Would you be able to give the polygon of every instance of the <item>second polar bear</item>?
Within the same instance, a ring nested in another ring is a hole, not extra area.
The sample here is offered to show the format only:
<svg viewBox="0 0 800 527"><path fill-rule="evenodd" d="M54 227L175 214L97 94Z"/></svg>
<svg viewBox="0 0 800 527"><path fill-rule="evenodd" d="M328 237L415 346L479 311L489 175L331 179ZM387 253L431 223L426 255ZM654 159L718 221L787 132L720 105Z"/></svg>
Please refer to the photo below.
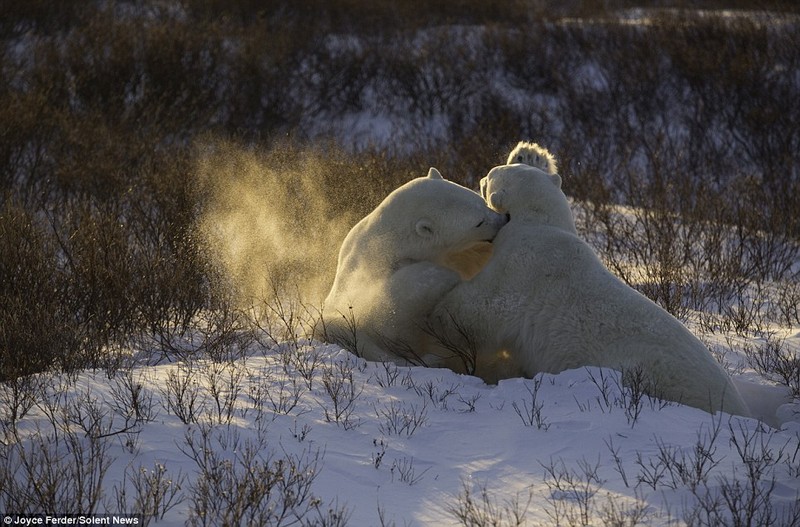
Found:
<svg viewBox="0 0 800 527"><path fill-rule="evenodd" d="M712 412L721 410L740 415L748 415L747 407L729 378L704 345L675 318L647 298L628 286L608 271L588 244L578 237L566 196L561 192L561 177L523 164L495 166L481 183L482 192L493 210L509 214L510 220L494 240L492 257L486 267L471 280L454 288L435 309L433 317L440 323L452 321L470 329L471 346L477 351L478 374L490 378L504 375L485 369L496 367L498 354L507 353L512 363L527 377L541 372L556 373L567 369L590 366L615 368L627 375L645 376L650 394Z"/></svg>
<svg viewBox="0 0 800 527"><path fill-rule="evenodd" d="M341 246L335 279L324 305L323 328L318 328L317 337L340 344L366 359L441 365L448 364L448 358L436 353L447 351L437 346L428 329L429 316L436 303L466 275L473 272L462 272L461 267L475 267L470 251L491 241L506 222L506 217L489 209L479 194L443 178L436 169L431 168L427 177L416 178L395 190L374 210L351 229Z"/></svg>

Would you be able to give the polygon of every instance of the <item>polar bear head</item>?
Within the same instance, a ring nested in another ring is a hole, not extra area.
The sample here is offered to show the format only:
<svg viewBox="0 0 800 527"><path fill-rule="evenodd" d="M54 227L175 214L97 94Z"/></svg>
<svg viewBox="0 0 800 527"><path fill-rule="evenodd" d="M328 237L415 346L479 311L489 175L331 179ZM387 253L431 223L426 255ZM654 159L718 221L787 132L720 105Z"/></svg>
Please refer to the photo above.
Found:
<svg viewBox="0 0 800 527"><path fill-rule="evenodd" d="M480 195L455 183L445 180L435 168L431 168L427 176L417 178L397 188L351 230L341 247L339 269L362 265L374 270L398 267L414 261L441 261L451 254L460 253L474 246L493 240L502 226L507 222L506 216L490 209Z"/></svg>
<svg viewBox="0 0 800 527"><path fill-rule="evenodd" d="M493 240L502 226L507 222L506 216L490 209L479 194L443 178L437 169L431 168L427 176L415 179L393 191L373 213L392 230L398 242L397 249L403 257L418 260L436 260L445 254L463 251L477 244Z"/></svg>
<svg viewBox="0 0 800 527"><path fill-rule="evenodd" d="M502 214L508 214L512 222L516 219L535 222L539 224L552 226L576 233L573 216L567 199L561 190L561 177L557 174L549 174L540 169L524 164L500 165L492 169L481 181L481 194L492 209Z"/></svg>

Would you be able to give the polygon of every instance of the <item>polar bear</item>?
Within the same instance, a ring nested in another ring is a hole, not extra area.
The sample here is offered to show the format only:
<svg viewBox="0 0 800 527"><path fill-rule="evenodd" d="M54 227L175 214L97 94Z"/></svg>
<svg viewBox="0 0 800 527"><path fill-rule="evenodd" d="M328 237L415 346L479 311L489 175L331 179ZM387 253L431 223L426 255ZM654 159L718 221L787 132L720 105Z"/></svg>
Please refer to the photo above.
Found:
<svg viewBox="0 0 800 527"><path fill-rule="evenodd" d="M478 374L485 377L503 377L505 372L496 373L498 353L507 352L513 365L528 377L540 372L557 373L567 369L590 366L615 368L625 374L644 375L647 380L645 391L664 399L676 401L711 412L722 410L739 415L749 415L746 406L730 379L701 342L674 317L610 273L587 243L577 236L571 210L561 188L561 177L523 164L511 164L493 168L481 183L482 192L493 210L510 215L510 221L494 239L492 259L471 281L464 282L449 292L434 310L433 319L440 324L456 321L462 326L470 328L471 345L477 352Z"/></svg>
<svg viewBox="0 0 800 527"><path fill-rule="evenodd" d="M492 241L507 220L505 216L491 210L478 193L444 179L435 168L431 168L427 177L416 178L393 191L375 209L352 228L341 245L334 283L324 303L322 325L317 331L317 338L338 343L366 359L445 366L447 351L436 347L426 328L431 310L442 297L463 279L458 266L475 267L473 250Z"/></svg>

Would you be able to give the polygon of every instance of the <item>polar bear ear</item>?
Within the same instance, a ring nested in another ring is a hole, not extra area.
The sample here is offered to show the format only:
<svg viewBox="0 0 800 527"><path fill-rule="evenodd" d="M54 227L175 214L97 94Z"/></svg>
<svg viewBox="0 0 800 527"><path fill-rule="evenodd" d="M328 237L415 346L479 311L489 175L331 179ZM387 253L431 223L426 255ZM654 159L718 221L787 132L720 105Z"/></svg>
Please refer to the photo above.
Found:
<svg viewBox="0 0 800 527"><path fill-rule="evenodd" d="M427 177L433 179L444 179L439 171L434 167L430 167Z"/></svg>
<svg viewBox="0 0 800 527"><path fill-rule="evenodd" d="M434 228L433 224L428 218L423 218L418 220L415 226L416 233L423 238L429 239L433 237L434 233Z"/></svg>
<svg viewBox="0 0 800 527"><path fill-rule="evenodd" d="M560 189L562 185L562 178L557 174L551 174L550 177L552 181L556 186L556 187Z"/></svg>
<svg viewBox="0 0 800 527"><path fill-rule="evenodd" d="M500 212L505 210L504 201L505 191L500 191L494 192L489 195L487 202L490 207L496 211Z"/></svg>

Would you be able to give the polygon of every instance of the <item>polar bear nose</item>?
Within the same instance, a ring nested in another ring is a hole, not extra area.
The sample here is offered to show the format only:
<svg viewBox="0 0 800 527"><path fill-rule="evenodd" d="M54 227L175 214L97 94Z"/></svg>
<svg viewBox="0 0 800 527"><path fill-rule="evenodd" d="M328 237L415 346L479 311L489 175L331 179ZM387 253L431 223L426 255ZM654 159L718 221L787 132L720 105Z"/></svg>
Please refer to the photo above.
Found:
<svg viewBox="0 0 800 527"><path fill-rule="evenodd" d="M510 217L509 214L503 214L492 211L492 214L488 220L494 228L499 229L506 225L508 222Z"/></svg>

